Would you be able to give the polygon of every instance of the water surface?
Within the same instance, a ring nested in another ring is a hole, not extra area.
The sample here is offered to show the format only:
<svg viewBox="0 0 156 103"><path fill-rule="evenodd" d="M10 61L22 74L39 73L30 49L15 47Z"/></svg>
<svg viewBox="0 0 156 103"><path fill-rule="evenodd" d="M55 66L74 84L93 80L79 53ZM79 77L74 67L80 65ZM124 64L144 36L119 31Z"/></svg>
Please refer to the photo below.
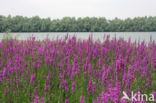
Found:
<svg viewBox="0 0 156 103"><path fill-rule="evenodd" d="M70 33L64 32L48 32L40 33L42 32L29 33L25 33L21 32L23 33L9 33L9 37L10 36L13 38L15 38L19 40L25 40L33 36L38 40L43 40L47 38L48 37L50 39L56 39L57 37L62 38L64 38L67 34L71 37L75 35L78 39L88 39L89 36L92 35L94 40L97 40L98 39L102 41L105 34L106 35L110 35L110 39L112 39L114 37L118 38L117 39L121 37L125 39L125 40L129 40L127 39L131 38L131 41L134 42L135 40L138 41L142 41L144 40L147 44L150 40L150 37L152 37L152 40L156 41L156 32L92 32L94 33L88 32L68 32ZM6 35L6 33L0 33L0 39L4 38Z"/></svg>

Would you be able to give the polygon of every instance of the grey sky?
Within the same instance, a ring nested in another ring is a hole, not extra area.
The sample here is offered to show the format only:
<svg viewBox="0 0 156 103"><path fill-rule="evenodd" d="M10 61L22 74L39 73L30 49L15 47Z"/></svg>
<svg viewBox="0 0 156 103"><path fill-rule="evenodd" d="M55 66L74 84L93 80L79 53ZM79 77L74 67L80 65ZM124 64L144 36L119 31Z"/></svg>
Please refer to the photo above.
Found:
<svg viewBox="0 0 156 103"><path fill-rule="evenodd" d="M75 17L87 17L85 16L94 17L105 17L109 19L115 18L116 17L124 19L125 18L129 17L146 16L156 16L156 0L0 0L0 15L4 15L6 16L10 14L13 16L18 15L20 15L30 17L38 15L39 16L43 18L45 18L49 17L53 19L57 18L61 18L66 16Z"/></svg>

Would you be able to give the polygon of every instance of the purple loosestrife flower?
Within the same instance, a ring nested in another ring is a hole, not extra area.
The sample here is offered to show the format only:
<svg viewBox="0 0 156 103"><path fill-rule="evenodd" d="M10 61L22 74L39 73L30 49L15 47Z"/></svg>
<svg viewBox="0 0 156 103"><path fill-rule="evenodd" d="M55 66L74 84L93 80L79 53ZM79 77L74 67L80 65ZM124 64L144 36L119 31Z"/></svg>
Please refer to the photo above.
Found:
<svg viewBox="0 0 156 103"><path fill-rule="evenodd" d="M83 72L86 72L87 68L87 64L83 64Z"/></svg>
<svg viewBox="0 0 156 103"><path fill-rule="evenodd" d="M130 97L131 93L131 92L130 88L128 88L125 90L127 95Z"/></svg>
<svg viewBox="0 0 156 103"><path fill-rule="evenodd" d="M1 68L2 61L0 57L0 66Z"/></svg>
<svg viewBox="0 0 156 103"><path fill-rule="evenodd" d="M90 64L88 64L88 75L90 79L92 75L92 65Z"/></svg>
<svg viewBox="0 0 156 103"><path fill-rule="evenodd" d="M72 92L75 93L76 84L75 81L72 83Z"/></svg>
<svg viewBox="0 0 156 103"><path fill-rule="evenodd" d="M145 56L142 62L142 63L144 66L148 64L148 58L149 57Z"/></svg>
<svg viewBox="0 0 156 103"><path fill-rule="evenodd" d="M101 98L99 96L97 99L97 103L101 103ZM106 101L106 103L107 103L107 102Z"/></svg>
<svg viewBox="0 0 156 103"><path fill-rule="evenodd" d="M126 58L126 62L129 62L130 58L127 54Z"/></svg>
<svg viewBox="0 0 156 103"><path fill-rule="evenodd" d="M154 97L155 100L153 101L156 101L156 91L155 91L151 94L153 94L155 98Z"/></svg>
<svg viewBox="0 0 156 103"><path fill-rule="evenodd" d="M39 103L39 96L35 96L33 102L34 103Z"/></svg>
<svg viewBox="0 0 156 103"><path fill-rule="evenodd" d="M6 87L4 92L6 96L8 92L8 89Z"/></svg>
<svg viewBox="0 0 156 103"><path fill-rule="evenodd" d="M135 76L133 74L129 73L128 75L129 79L128 83L130 84L131 83L135 80Z"/></svg>
<svg viewBox="0 0 156 103"><path fill-rule="evenodd" d="M30 75L31 71L30 68L26 74L27 79L29 75Z"/></svg>
<svg viewBox="0 0 156 103"><path fill-rule="evenodd" d="M116 70L115 70L117 77L117 79L121 79L123 75L125 68L125 64L126 64L124 60L122 59L120 59L116 61Z"/></svg>
<svg viewBox="0 0 156 103"><path fill-rule="evenodd" d="M69 103L69 100L67 99L66 98L65 103Z"/></svg>
<svg viewBox="0 0 156 103"><path fill-rule="evenodd" d="M80 99L80 103L85 103L85 99L84 96L81 96Z"/></svg>
<svg viewBox="0 0 156 103"><path fill-rule="evenodd" d="M25 63L27 64L25 64L23 69L26 70L28 66L28 62Z"/></svg>
<svg viewBox="0 0 156 103"><path fill-rule="evenodd" d="M94 94L96 92L97 86L95 86L97 85L93 86L92 90Z"/></svg>
<svg viewBox="0 0 156 103"><path fill-rule="evenodd" d="M35 80L36 79L34 74L32 74L31 77L30 83L33 84Z"/></svg>
<svg viewBox="0 0 156 103"><path fill-rule="evenodd" d="M54 96L54 94L52 92L51 95L52 99Z"/></svg>
<svg viewBox="0 0 156 103"><path fill-rule="evenodd" d="M50 71L47 77L47 81L50 81L51 77L51 73Z"/></svg>
<svg viewBox="0 0 156 103"><path fill-rule="evenodd" d="M40 103L45 103L45 98L43 97L40 98Z"/></svg>
<svg viewBox="0 0 156 103"><path fill-rule="evenodd" d="M145 83L145 88L147 88L150 84L150 78L148 78L146 84Z"/></svg>
<svg viewBox="0 0 156 103"><path fill-rule="evenodd" d="M121 98L120 103L129 103L128 100L122 99Z"/></svg>
<svg viewBox="0 0 156 103"><path fill-rule="evenodd" d="M88 88L88 95L89 93L89 96L92 91L93 82L91 78L89 81Z"/></svg>
<svg viewBox="0 0 156 103"><path fill-rule="evenodd" d="M7 76L8 75L8 71L7 68L4 68L3 71L3 77Z"/></svg>
<svg viewBox="0 0 156 103"><path fill-rule="evenodd" d="M116 102L118 102L120 93L120 88L119 90L116 86L115 88L109 88L109 93L110 97L109 97L111 101Z"/></svg>
<svg viewBox="0 0 156 103"><path fill-rule="evenodd" d="M36 63L34 62L31 64L33 65L33 69L36 69Z"/></svg>
<svg viewBox="0 0 156 103"><path fill-rule="evenodd" d="M143 67L142 74L142 78L145 78L147 75L148 68L146 66L144 69Z"/></svg>
<svg viewBox="0 0 156 103"><path fill-rule="evenodd" d="M96 103L96 100L93 100L92 103Z"/></svg>
<svg viewBox="0 0 156 103"><path fill-rule="evenodd" d="M127 55L130 56L132 52L132 48L129 48L127 51Z"/></svg>
<svg viewBox="0 0 156 103"><path fill-rule="evenodd" d="M20 69L20 74L23 78L23 69Z"/></svg>
<svg viewBox="0 0 156 103"><path fill-rule="evenodd" d="M38 95L38 87L36 86L34 90L34 94L37 95Z"/></svg>
<svg viewBox="0 0 156 103"><path fill-rule="evenodd" d="M109 50L107 48L103 47L101 51L101 55L104 56L108 56L109 54Z"/></svg>
<svg viewBox="0 0 156 103"><path fill-rule="evenodd" d="M76 74L80 74L80 67L78 63L77 65Z"/></svg>
<svg viewBox="0 0 156 103"><path fill-rule="evenodd" d="M99 58L98 63L98 68L100 68L102 64L102 58Z"/></svg>
<svg viewBox="0 0 156 103"><path fill-rule="evenodd" d="M97 103L101 103L101 101L104 103L108 103L109 97L110 95L106 92L103 91L101 94L98 95L101 96L97 98Z"/></svg>
<svg viewBox="0 0 156 103"><path fill-rule="evenodd" d="M71 73L72 71L71 75L71 79L75 77L75 74L76 66L74 62L73 64L72 70Z"/></svg>
<svg viewBox="0 0 156 103"><path fill-rule="evenodd" d="M45 89L44 87L45 92L48 92L50 87L50 86L45 83Z"/></svg>
<svg viewBox="0 0 156 103"><path fill-rule="evenodd" d="M62 71L63 67L63 63L61 62L60 61L59 67L59 71Z"/></svg>
<svg viewBox="0 0 156 103"><path fill-rule="evenodd" d="M107 79L108 74L105 70L102 75L102 85L104 85L106 79Z"/></svg>
<svg viewBox="0 0 156 103"><path fill-rule="evenodd" d="M152 67L155 68L156 68L156 55L155 57L152 61Z"/></svg>
<svg viewBox="0 0 156 103"><path fill-rule="evenodd" d="M63 80L64 80L64 74L60 73L60 79Z"/></svg>
<svg viewBox="0 0 156 103"><path fill-rule="evenodd" d="M126 85L128 79L128 75L127 72L124 72L122 82L124 87L124 85Z"/></svg>
<svg viewBox="0 0 156 103"><path fill-rule="evenodd" d="M39 59L38 57L37 64L37 68L40 68L42 62L40 57Z"/></svg>
<svg viewBox="0 0 156 103"><path fill-rule="evenodd" d="M48 65L50 57L48 56L46 56L45 59L46 64Z"/></svg>
<svg viewBox="0 0 156 103"><path fill-rule="evenodd" d="M0 84L3 80L3 74L0 70Z"/></svg>
<svg viewBox="0 0 156 103"><path fill-rule="evenodd" d="M131 74L135 72L133 71L135 71L133 66L131 65L129 65L128 70L128 72Z"/></svg>
<svg viewBox="0 0 156 103"><path fill-rule="evenodd" d="M68 90L68 84L67 80L64 80L64 84L65 92L68 92L69 88Z"/></svg>
<svg viewBox="0 0 156 103"><path fill-rule="evenodd" d="M64 80L62 78L59 88L63 88L64 86Z"/></svg>
<svg viewBox="0 0 156 103"><path fill-rule="evenodd" d="M0 84L3 80L3 79L0 75Z"/></svg>

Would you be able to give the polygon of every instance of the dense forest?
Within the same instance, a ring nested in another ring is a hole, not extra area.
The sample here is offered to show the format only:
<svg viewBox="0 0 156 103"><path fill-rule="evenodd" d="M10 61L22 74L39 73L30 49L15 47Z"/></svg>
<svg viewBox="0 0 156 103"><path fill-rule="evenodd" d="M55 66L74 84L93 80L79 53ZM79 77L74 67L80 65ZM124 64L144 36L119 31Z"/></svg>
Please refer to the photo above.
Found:
<svg viewBox="0 0 156 103"><path fill-rule="evenodd" d="M30 18L21 16L13 16L15 17L10 16L10 15L6 17L7 16L0 15L0 32L42 32L127 32L152 31L156 31L156 16L154 17L140 17L123 19L115 18L112 20L107 20L106 18L102 17L96 18L98 17L89 17L81 18L69 17L65 17L61 19L56 19L52 20L49 18L40 18L39 16L35 16Z"/></svg>

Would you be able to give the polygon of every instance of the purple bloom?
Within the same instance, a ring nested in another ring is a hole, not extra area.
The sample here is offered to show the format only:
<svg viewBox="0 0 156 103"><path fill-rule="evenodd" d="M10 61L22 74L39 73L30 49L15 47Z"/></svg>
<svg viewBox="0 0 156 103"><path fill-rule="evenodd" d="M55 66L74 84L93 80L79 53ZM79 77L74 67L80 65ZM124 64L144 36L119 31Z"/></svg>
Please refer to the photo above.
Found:
<svg viewBox="0 0 156 103"><path fill-rule="evenodd" d="M40 98L40 103L45 103L45 98L43 97Z"/></svg>
<svg viewBox="0 0 156 103"><path fill-rule="evenodd" d="M55 94L51 93L51 97L54 97L54 95Z"/></svg>
<svg viewBox="0 0 156 103"><path fill-rule="evenodd" d="M88 88L88 92L89 96L92 91L93 86L93 82L91 78L89 81Z"/></svg>
<svg viewBox="0 0 156 103"><path fill-rule="evenodd" d="M45 83L45 89L44 87L45 92L48 92L50 87L50 86Z"/></svg>
<svg viewBox="0 0 156 103"><path fill-rule="evenodd" d="M26 74L26 77L28 77L31 72L30 68Z"/></svg>
<svg viewBox="0 0 156 103"><path fill-rule="evenodd" d="M80 99L80 103L85 103L85 99L84 96L81 96Z"/></svg>
<svg viewBox="0 0 156 103"><path fill-rule="evenodd" d="M151 63L153 68L156 68L156 55L154 59L153 57L152 63Z"/></svg>
<svg viewBox="0 0 156 103"><path fill-rule="evenodd" d="M75 89L76 85L75 80L72 84L72 92L75 93Z"/></svg>
<svg viewBox="0 0 156 103"><path fill-rule="evenodd" d="M39 96L35 96L33 102L34 103L39 103Z"/></svg>
<svg viewBox="0 0 156 103"><path fill-rule="evenodd" d="M102 64L102 58L99 58L98 63L98 68L100 68Z"/></svg>
<svg viewBox="0 0 156 103"><path fill-rule="evenodd" d="M106 92L102 92L99 96L101 97L97 98L97 103L101 103L101 101L105 103L108 103L109 97L110 95Z"/></svg>
<svg viewBox="0 0 156 103"><path fill-rule="evenodd" d="M65 103L69 103L69 100L67 99L66 98Z"/></svg>
<svg viewBox="0 0 156 103"><path fill-rule="evenodd" d="M88 74L89 78L91 78L92 72L92 65L90 63L88 66Z"/></svg>
<svg viewBox="0 0 156 103"><path fill-rule="evenodd" d="M4 93L5 91L5 95L7 95L8 91L8 89L6 87Z"/></svg>
<svg viewBox="0 0 156 103"><path fill-rule="evenodd" d="M68 90L68 84L67 80L64 80L64 82L65 92L68 92L69 88Z"/></svg>
<svg viewBox="0 0 156 103"><path fill-rule="evenodd" d="M148 78L146 83L145 85L146 89L150 84L150 78Z"/></svg>
<svg viewBox="0 0 156 103"><path fill-rule="evenodd" d="M96 100L93 100L92 103L96 103Z"/></svg>
<svg viewBox="0 0 156 103"><path fill-rule="evenodd" d="M33 74L32 73L30 83L33 84L35 80L35 75Z"/></svg>
<svg viewBox="0 0 156 103"><path fill-rule="evenodd" d="M2 63L1 59L0 57L0 68Z"/></svg>
<svg viewBox="0 0 156 103"><path fill-rule="evenodd" d="M36 86L34 90L34 94L37 95L38 95L38 87Z"/></svg>
<svg viewBox="0 0 156 103"><path fill-rule="evenodd" d="M51 77L51 73L50 71L47 77L47 81L50 81Z"/></svg>
<svg viewBox="0 0 156 103"><path fill-rule="evenodd" d="M3 74L0 70L0 84L3 80Z"/></svg>
<svg viewBox="0 0 156 103"><path fill-rule="evenodd" d="M92 90L94 94L96 92L97 86L95 86L97 85L93 86Z"/></svg>

